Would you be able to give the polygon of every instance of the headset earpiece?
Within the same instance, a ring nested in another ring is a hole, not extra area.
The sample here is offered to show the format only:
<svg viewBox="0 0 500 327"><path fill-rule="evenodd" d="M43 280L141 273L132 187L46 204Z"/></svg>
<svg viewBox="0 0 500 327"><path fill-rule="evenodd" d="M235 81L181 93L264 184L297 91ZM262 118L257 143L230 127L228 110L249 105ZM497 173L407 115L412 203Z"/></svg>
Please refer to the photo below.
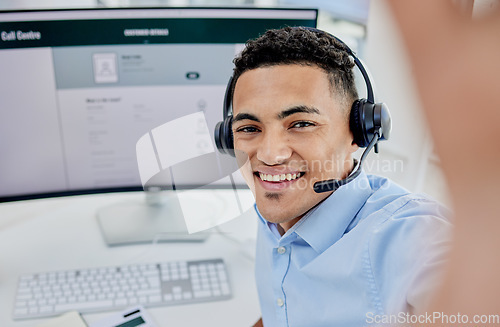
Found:
<svg viewBox="0 0 500 327"><path fill-rule="evenodd" d="M214 137L216 146L220 153L235 156L234 149L234 143L232 129L232 91L233 77L231 77L228 82L225 93L224 101L223 114L223 121L217 123L214 133Z"/></svg>
<svg viewBox="0 0 500 327"><path fill-rule="evenodd" d="M365 99L359 99L354 102L351 109L350 118L350 128L353 135L353 140L360 148L366 148L374 136L375 130L379 130L381 134L379 140L387 140L389 137L391 129L391 120L389 111L387 107L384 103L380 103L374 104Z"/></svg>
<svg viewBox="0 0 500 327"><path fill-rule="evenodd" d="M350 118L349 125L350 123L350 129L353 135L353 142L360 147L366 147L367 143L365 138L365 134L363 130L362 118L362 114L360 107L362 107L361 100L356 100L351 107Z"/></svg>
<svg viewBox="0 0 500 327"><path fill-rule="evenodd" d="M234 149L234 145L232 129L232 116L227 116L224 120L216 124L214 136L216 145L218 149L222 154L226 154L230 155L234 157L235 156Z"/></svg>
<svg viewBox="0 0 500 327"><path fill-rule="evenodd" d="M391 118L389 110L385 103L378 103L374 105L374 114L373 112L374 122L375 126L379 126L381 131L380 140L387 140L389 139L392 126Z"/></svg>

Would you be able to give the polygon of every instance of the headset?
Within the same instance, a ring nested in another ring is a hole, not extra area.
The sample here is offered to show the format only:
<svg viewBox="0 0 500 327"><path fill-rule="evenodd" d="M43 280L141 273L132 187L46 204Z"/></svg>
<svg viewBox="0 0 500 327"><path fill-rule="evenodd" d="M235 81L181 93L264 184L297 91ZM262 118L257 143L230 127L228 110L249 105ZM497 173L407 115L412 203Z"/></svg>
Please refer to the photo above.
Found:
<svg viewBox="0 0 500 327"><path fill-rule="evenodd" d="M378 153L378 141L389 139L392 125L390 113L385 103L375 103L372 85L367 71L360 60L356 57L353 51L342 41L331 34L315 28L307 27L294 27L297 29L304 29L320 35L326 35L336 40L345 47L345 51L352 57L356 66L360 71L366 84L367 92L367 99L362 98L355 101L351 108L349 125L350 129L353 134L353 142L357 144L360 148L366 148L363 153L354 170L345 179L339 180L334 179L316 182L313 187L314 191L318 193L333 191L355 179L361 172L362 164L371 149L375 147L375 152ZM224 154L235 156L232 128L232 100L233 78L232 76L227 85L224 99L223 116L223 121L217 123L214 133L215 143L219 151Z"/></svg>

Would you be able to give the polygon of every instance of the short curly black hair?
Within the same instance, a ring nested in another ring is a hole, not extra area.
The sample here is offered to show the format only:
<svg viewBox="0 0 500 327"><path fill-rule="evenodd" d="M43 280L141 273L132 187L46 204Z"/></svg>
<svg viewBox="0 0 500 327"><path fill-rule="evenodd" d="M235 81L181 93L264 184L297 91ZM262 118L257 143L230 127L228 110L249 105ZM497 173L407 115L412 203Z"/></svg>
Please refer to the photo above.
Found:
<svg viewBox="0 0 500 327"><path fill-rule="evenodd" d="M348 115L353 102L358 99L358 93L356 88L352 69L355 65L353 60L347 51L347 47L330 35L321 31L300 27L284 27L286 28L269 30L258 38L248 41L244 50L233 61L235 65L233 73L233 92L238 78L246 71L262 67L293 64L304 65L316 65L327 73L333 91L341 97L341 103L346 105Z"/></svg>

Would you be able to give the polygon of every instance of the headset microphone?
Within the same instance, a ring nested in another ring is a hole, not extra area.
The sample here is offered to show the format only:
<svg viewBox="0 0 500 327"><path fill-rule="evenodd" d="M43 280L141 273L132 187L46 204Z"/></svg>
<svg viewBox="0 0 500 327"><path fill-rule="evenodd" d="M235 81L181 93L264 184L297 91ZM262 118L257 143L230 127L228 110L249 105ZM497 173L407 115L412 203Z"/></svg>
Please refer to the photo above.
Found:
<svg viewBox="0 0 500 327"><path fill-rule="evenodd" d="M364 151L360 159L355 168L347 178L340 180L334 179L316 182L313 187L314 191L317 193L321 193L325 192L336 191L340 187L354 180L361 172L362 163L365 159L372 148L375 147L375 152L378 154L377 143L380 138L380 129L377 129L374 133L373 138L367 147Z"/></svg>

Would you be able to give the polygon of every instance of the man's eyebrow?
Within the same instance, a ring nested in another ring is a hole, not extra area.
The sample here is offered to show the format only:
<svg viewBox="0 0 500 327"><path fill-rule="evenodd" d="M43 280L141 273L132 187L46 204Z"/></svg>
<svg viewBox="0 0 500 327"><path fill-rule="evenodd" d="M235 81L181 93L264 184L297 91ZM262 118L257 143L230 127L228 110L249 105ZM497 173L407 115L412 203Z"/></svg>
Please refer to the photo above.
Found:
<svg viewBox="0 0 500 327"><path fill-rule="evenodd" d="M260 121L255 115L247 113L240 113L233 117L233 118L232 122L235 123L235 122L248 119L253 121L260 122Z"/></svg>
<svg viewBox="0 0 500 327"><path fill-rule="evenodd" d="M279 118L277 119L283 119L287 117L296 113L305 113L316 114L320 114L320 112L317 108L313 107L309 107L304 105L299 105L301 106L296 106L285 110L279 113L277 117Z"/></svg>

